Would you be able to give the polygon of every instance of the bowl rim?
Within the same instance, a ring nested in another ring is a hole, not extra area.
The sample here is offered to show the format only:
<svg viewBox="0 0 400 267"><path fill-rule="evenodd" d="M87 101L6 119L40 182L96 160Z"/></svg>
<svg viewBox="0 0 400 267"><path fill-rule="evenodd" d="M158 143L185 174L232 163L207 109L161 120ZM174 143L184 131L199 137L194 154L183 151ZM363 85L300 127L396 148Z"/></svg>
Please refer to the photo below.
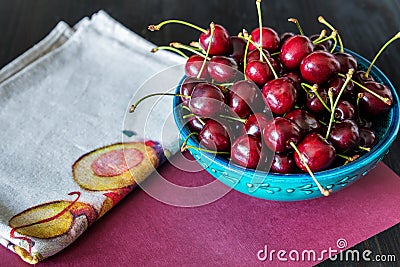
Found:
<svg viewBox="0 0 400 267"><path fill-rule="evenodd" d="M392 107L389 112L389 116L391 116L391 121L382 139L368 152L355 161L342 166L313 173L318 177L321 182L333 175L337 176L350 173L355 169L361 169L377 159L383 153L389 148L394 141L399 131L400 124L399 121L400 114L399 103L399 97L393 85L386 75L375 65L371 68L371 74L377 77L392 91L393 101ZM293 182L304 182L312 181L312 177L307 173L283 174L257 170L242 167L227 160L206 152L199 150L197 152L207 159L217 165L229 168L229 171L233 171L242 175L245 173L252 176L263 175L266 182L271 181L286 181L289 179ZM181 124L176 111L175 107L179 105L181 101L180 96L175 96L173 100L173 112L175 122L183 138L187 137L189 133ZM345 48L344 52L353 55L360 64L369 66L370 62L362 56L350 50ZM197 143L192 136L188 140L188 144L196 147ZM186 77L185 74L180 81L175 91L179 92L181 84Z"/></svg>

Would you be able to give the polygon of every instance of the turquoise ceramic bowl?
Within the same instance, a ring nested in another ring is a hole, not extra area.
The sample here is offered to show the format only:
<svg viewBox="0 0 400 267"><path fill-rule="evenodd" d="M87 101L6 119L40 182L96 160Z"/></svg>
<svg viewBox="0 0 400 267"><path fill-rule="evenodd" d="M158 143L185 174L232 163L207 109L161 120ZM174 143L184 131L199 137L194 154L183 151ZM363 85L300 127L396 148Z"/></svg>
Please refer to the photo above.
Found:
<svg viewBox="0 0 400 267"><path fill-rule="evenodd" d="M279 174L247 169L229 162L227 159L208 153L199 150L188 149L193 156L204 169L217 179L226 185L238 191L251 196L268 200L285 201L296 201L317 198L322 196L318 188L308 173L296 174ZM374 121L374 129L377 133L379 138L378 144L370 151L355 161L343 166L315 173L316 177L323 187L336 192L348 186L365 175L379 163L388 152L389 148L396 138L399 130L400 115L399 104L399 99L395 89L389 80L381 70L374 66L371 73L375 80L383 83L391 89L393 96L393 107L385 116ZM175 108L181 101L179 97L175 97L173 102L174 110L174 119L180 131L182 140L185 140L190 132L187 126L184 126L184 122L180 108ZM358 61L359 69L367 69L370 64L366 59L351 51L346 50L346 52L352 54ZM198 147L198 141L194 138L189 138L188 145ZM180 85L175 89L179 92Z"/></svg>

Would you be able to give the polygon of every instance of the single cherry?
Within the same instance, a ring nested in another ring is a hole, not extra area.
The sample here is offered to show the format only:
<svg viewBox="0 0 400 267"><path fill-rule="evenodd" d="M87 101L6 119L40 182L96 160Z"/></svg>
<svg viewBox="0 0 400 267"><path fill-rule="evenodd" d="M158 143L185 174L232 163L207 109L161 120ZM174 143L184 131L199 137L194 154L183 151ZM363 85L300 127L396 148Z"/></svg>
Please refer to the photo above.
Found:
<svg viewBox="0 0 400 267"><path fill-rule="evenodd" d="M307 108L313 113L316 115L323 114L327 112L326 108L325 107L315 93L311 92L310 91L307 95L306 104ZM324 103L328 105L329 101L328 99L328 95L325 89L321 87L317 88L317 92L321 98L324 102Z"/></svg>
<svg viewBox="0 0 400 267"><path fill-rule="evenodd" d="M208 61L207 69L209 74L214 81L218 83L228 83L233 81L236 77L238 73L238 66L235 60L231 58L224 56L213 56L209 62Z"/></svg>
<svg viewBox="0 0 400 267"><path fill-rule="evenodd" d="M253 113L248 119L245 124L245 127L247 134L253 135L258 138L261 138L262 134L262 130L266 127L267 123L273 118L269 118L266 114L262 113Z"/></svg>
<svg viewBox="0 0 400 267"><path fill-rule="evenodd" d="M232 52L230 55L230 57L234 59L236 61L237 65L241 67L242 65L245 51L246 43L244 39L237 36L232 36L231 35L230 40L232 44Z"/></svg>
<svg viewBox="0 0 400 267"><path fill-rule="evenodd" d="M262 89L262 93L264 97L266 103L274 114L281 115L288 112L292 110L296 102L297 98L297 91L291 79L283 77L269 81L265 84Z"/></svg>
<svg viewBox="0 0 400 267"><path fill-rule="evenodd" d="M351 69L357 70L358 64L356 59L351 54L343 52L337 52L333 54L340 64L340 68L339 72L343 74L345 74Z"/></svg>
<svg viewBox="0 0 400 267"><path fill-rule="evenodd" d="M362 84L364 84L366 82L373 82L374 80L374 79L370 74L367 78L366 73L366 72L361 70L357 70L359 71L356 71L354 79L358 82Z"/></svg>
<svg viewBox="0 0 400 267"><path fill-rule="evenodd" d="M200 143L208 149L213 150L220 152L226 152L230 151L230 144L231 146L230 139L228 133L223 126L219 123L215 121L210 119L206 123L203 128L200 132L198 136Z"/></svg>
<svg viewBox="0 0 400 267"><path fill-rule="evenodd" d="M333 96L336 98L345 82L346 78L338 75L336 75L328 81L327 86L327 88L332 88ZM341 99L343 98L349 100L353 99L356 93L356 90L354 90L354 83L350 80L346 86L342 94Z"/></svg>
<svg viewBox="0 0 400 267"><path fill-rule="evenodd" d="M340 64L336 58L331 54L327 52L323 51L315 51L303 58L302 62L301 60L300 71L303 79L310 83L315 84L323 84L329 80L332 77L339 72L340 68Z"/></svg>
<svg viewBox="0 0 400 267"><path fill-rule="evenodd" d="M272 161L271 168L270 170L275 173L283 173L281 174L295 173L297 169L297 167L294 159L293 154L289 153L287 154L275 154L273 159Z"/></svg>
<svg viewBox="0 0 400 267"><path fill-rule="evenodd" d="M300 129L302 132L302 134L307 134L311 132L320 132L321 130L321 126L317 119L316 120L315 116L305 110L301 109L296 109L286 114L285 118L290 120L296 124Z"/></svg>
<svg viewBox="0 0 400 267"><path fill-rule="evenodd" d="M245 72L246 77L251 80L260 87L261 87L267 82L272 79L274 78L273 73L267 63L256 60L247 63L246 67Z"/></svg>
<svg viewBox="0 0 400 267"><path fill-rule="evenodd" d="M338 104L335 110L334 116L335 120L343 121L349 119L351 120L354 119L355 115L355 109L353 105L349 102L345 100L339 100Z"/></svg>
<svg viewBox="0 0 400 267"><path fill-rule="evenodd" d="M232 45L229 33L228 32L224 27L218 24L215 24L214 29L214 33L212 39L212 41L209 53L210 56L219 55L229 55L232 51ZM199 39L200 46L206 51L207 51L211 38L211 28L210 28L205 32L201 33Z"/></svg>
<svg viewBox="0 0 400 267"><path fill-rule="evenodd" d="M278 35L276 31L271 28L267 27L262 27L262 48L267 50L271 52L278 50L280 43L279 35ZM260 30L259 28L255 28L251 33L252 39L257 45L260 45ZM250 44L249 49L251 50L258 49L253 44Z"/></svg>
<svg viewBox="0 0 400 267"><path fill-rule="evenodd" d="M301 130L296 124L289 120L281 117L277 117L267 123L262 132L263 139L268 148L277 153L281 153L291 149L290 141L296 144L301 140Z"/></svg>
<svg viewBox="0 0 400 267"><path fill-rule="evenodd" d="M261 148L262 145L260 139L254 136L250 135L243 135L236 139L233 143L231 149L231 158L233 162L243 167L248 168L256 169L258 165L260 160Z"/></svg>
<svg viewBox="0 0 400 267"><path fill-rule="evenodd" d="M392 106L388 104L393 101L393 97L391 91L387 86L377 82L365 82L363 85L378 95L382 97L387 99L389 103L386 103L374 95L368 92L361 88L359 88L359 92L363 92L363 96L360 100L360 111L367 116L374 117L372 116L377 116L385 114Z"/></svg>
<svg viewBox="0 0 400 267"><path fill-rule="evenodd" d="M360 137L358 145L365 148L373 148L376 144L378 140L376 134L373 130L364 127L360 127L359 129L359 133Z"/></svg>
<svg viewBox="0 0 400 267"><path fill-rule="evenodd" d="M211 117L215 116L223 111L225 105L224 102L224 96L220 89L214 85L209 83L201 83L196 85L193 90L188 105L191 111L196 115L202 117Z"/></svg>
<svg viewBox="0 0 400 267"><path fill-rule="evenodd" d="M204 127L203 123L199 120L201 120L206 123L207 119L199 119L199 118L195 116L191 116L187 118L187 122L186 122L191 132L200 132Z"/></svg>
<svg viewBox="0 0 400 267"><path fill-rule="evenodd" d="M304 137L304 138L297 146L298 149L303 156L305 162L309 167L312 172L315 172L327 169L334 162L336 155L336 151L334 147L324 138L319 134L315 133L311 133ZM294 158L297 166L304 171L308 171L297 153L294 153Z"/></svg>
<svg viewBox="0 0 400 267"><path fill-rule="evenodd" d="M199 74L203 64L204 58L198 55L193 55L186 61L185 68L185 72L187 76L192 77L198 77ZM208 63L206 61L206 65L202 72L200 76L200 78L204 79L208 79L211 77L210 76L207 70L207 65Z"/></svg>
<svg viewBox="0 0 400 267"><path fill-rule="evenodd" d="M313 50L313 45L309 38L305 36L301 35L297 35L287 39L283 44L280 51L280 59L282 64L286 69L290 70L294 70L298 69L304 57L311 53Z"/></svg>
<svg viewBox="0 0 400 267"><path fill-rule="evenodd" d="M345 152L349 151L353 149L358 145L360 137L359 133L359 129L357 125L354 121L350 120L345 120L341 122L334 124L330 132L328 139L334 146L338 151Z"/></svg>
<svg viewBox="0 0 400 267"><path fill-rule="evenodd" d="M246 118L252 113L262 109L265 104L262 98L261 93L259 89L256 84L248 80L242 80L234 83L230 88L230 90L227 96L227 104L235 114L241 118Z"/></svg>

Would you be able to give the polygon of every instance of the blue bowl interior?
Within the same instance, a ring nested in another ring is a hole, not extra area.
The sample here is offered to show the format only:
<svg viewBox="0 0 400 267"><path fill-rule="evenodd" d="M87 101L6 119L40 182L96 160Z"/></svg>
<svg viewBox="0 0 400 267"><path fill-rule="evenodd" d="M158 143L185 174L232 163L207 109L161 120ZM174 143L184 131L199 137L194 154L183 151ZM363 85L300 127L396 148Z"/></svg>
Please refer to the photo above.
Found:
<svg viewBox="0 0 400 267"><path fill-rule="evenodd" d="M399 130L400 112L398 103L399 99L395 89L388 78L374 65L371 72L372 77L377 81L383 83L391 89L393 96L393 105L389 112L385 115L373 120L373 128L376 132L379 139L377 145L367 153L355 161L345 165L327 170L322 171L315 173L320 182L333 176L340 176L347 175L358 170L367 168L372 163L376 163L381 160L386 152L395 139ZM250 169L246 169L242 167L229 162L226 158L220 157L201 151L197 151L201 156L214 163L225 168L231 172L245 173L250 176L255 175L260 175L264 176L266 182L281 181L305 183L312 181L308 173L292 174L280 174ZM180 97L175 97L173 105L175 122L180 130L182 139L186 139L190 131L185 125L185 121L182 117L181 109L176 108L181 102ZM358 70L367 70L370 64L370 62L361 56L345 48L345 52L353 55L358 60ZM192 146L198 146L199 144L196 138L190 137L187 143ZM175 91L179 92L181 82ZM183 81L185 77L180 81Z"/></svg>

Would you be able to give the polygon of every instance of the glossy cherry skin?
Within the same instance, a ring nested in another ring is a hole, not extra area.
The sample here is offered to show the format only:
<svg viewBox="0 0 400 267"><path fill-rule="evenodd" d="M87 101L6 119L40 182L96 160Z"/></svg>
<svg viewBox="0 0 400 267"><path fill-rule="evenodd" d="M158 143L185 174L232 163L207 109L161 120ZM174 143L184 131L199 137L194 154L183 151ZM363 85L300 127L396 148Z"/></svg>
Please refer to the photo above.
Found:
<svg viewBox="0 0 400 267"><path fill-rule="evenodd" d="M375 96L361 88L360 87L358 92L363 93L363 97L359 101L361 114L371 117L385 114L389 109L390 111L391 106L386 104L381 100ZM381 96L389 99L393 102L393 97L391 91L387 86L377 82L364 82L364 86Z"/></svg>
<svg viewBox="0 0 400 267"><path fill-rule="evenodd" d="M273 118L266 117L268 116L263 113L253 113L248 119L245 124L246 133L254 136L258 138L261 138L262 134L262 129L266 128L267 123Z"/></svg>
<svg viewBox="0 0 400 267"><path fill-rule="evenodd" d="M297 35L287 39L283 44L281 48L279 57L283 66L288 70L294 70L298 69L303 58L309 54L313 51L313 45L309 38L305 36L301 35Z"/></svg>
<svg viewBox="0 0 400 267"><path fill-rule="evenodd" d="M231 158L233 162L243 167L248 168L256 169L258 165L260 160L261 148L261 143L260 139L254 136L250 135L243 135L236 139L233 143L231 149Z"/></svg>
<svg viewBox="0 0 400 267"><path fill-rule="evenodd" d="M231 58L224 56L213 56L209 62L208 61L207 69L210 76L215 82L220 83L228 83L233 81L236 77L239 72L238 71L238 66L235 60Z"/></svg>
<svg viewBox="0 0 400 267"><path fill-rule="evenodd" d="M358 145L360 137L359 134L359 129L357 125L354 121L350 120L345 120L340 123L334 124L329 135L328 139L333 145L337 151L346 152L354 149Z"/></svg>
<svg viewBox="0 0 400 267"><path fill-rule="evenodd" d="M334 116L335 120L341 121L349 119L351 120L354 119L355 115L355 109L353 105L349 102L345 100L339 100L338 104L335 110Z"/></svg>
<svg viewBox="0 0 400 267"><path fill-rule="evenodd" d="M378 140L376 136L376 133L372 130L364 127L360 127L359 130L360 139L359 140L359 144L357 145L367 148L371 148L375 146Z"/></svg>
<svg viewBox="0 0 400 267"><path fill-rule="evenodd" d="M225 106L224 101L224 96L220 89L214 85L209 83L201 83L196 85L193 90L188 105L193 114L202 117L210 118L222 112Z"/></svg>
<svg viewBox="0 0 400 267"><path fill-rule="evenodd" d="M256 50L249 51L247 55L247 62L253 61L256 60L256 61L260 60L260 51L258 49L254 49ZM269 58L270 58L270 53L265 49L262 50L262 51L265 56ZM264 60L264 57L261 58Z"/></svg>
<svg viewBox="0 0 400 267"><path fill-rule="evenodd" d="M212 40L211 47L209 53L210 56L219 55L229 55L232 51L232 45L229 33L228 32L224 27L218 24L215 24L215 28L213 38L212 36ZM211 28L207 29L207 33L202 33L199 38L199 42L201 47L206 51L207 51L209 43L211 39Z"/></svg>
<svg viewBox="0 0 400 267"><path fill-rule="evenodd" d="M268 27L262 27L262 48L272 52L278 50L280 43L279 35L276 32L276 31ZM252 39L256 44L260 45L260 30L259 28L255 28L251 33ZM252 50L256 49L256 48L253 44L249 44L249 49Z"/></svg>
<svg viewBox="0 0 400 267"><path fill-rule="evenodd" d="M364 84L366 82L370 82L374 81L374 78L370 75L367 77L365 76L366 72L361 70L357 71L356 72L353 76L353 80L354 79L358 82L362 84Z"/></svg>
<svg viewBox="0 0 400 267"><path fill-rule="evenodd" d="M320 132L321 130L321 126L317 119L316 120L315 116L303 109L296 109L286 114L285 118L290 120L295 123L299 127L302 132L302 134L307 134L311 132Z"/></svg>
<svg viewBox="0 0 400 267"><path fill-rule="evenodd" d="M204 58L198 55L193 55L187 59L185 66L185 72L187 76L192 77L197 77L200 71L203 64ZM208 63L206 62L205 68L204 66L201 76L199 77L203 79L208 79L210 78L207 68Z"/></svg>
<svg viewBox="0 0 400 267"><path fill-rule="evenodd" d="M296 144L301 140L301 131L297 125L289 120L281 117L278 117L270 121L269 121L262 131L263 140L270 150L274 151L277 153L281 153L291 149L290 141Z"/></svg>
<svg viewBox="0 0 400 267"><path fill-rule="evenodd" d="M306 163L309 167L312 172L315 172L327 169L334 162L336 155L336 151L334 147L324 138L319 134L315 133L311 133L304 137L304 138L297 146L298 150L302 155ZM294 152L294 158L297 166L302 170L306 172L307 170L305 166L302 162L298 154Z"/></svg>
<svg viewBox="0 0 400 267"><path fill-rule="evenodd" d="M182 83L180 89L180 93L181 95L190 96L192 92L194 87L198 84L207 82L206 80L202 79L198 79L194 77L186 77ZM183 104L187 105L189 101L190 98L182 97L181 98Z"/></svg>
<svg viewBox="0 0 400 267"><path fill-rule="evenodd" d="M296 102L297 98L297 91L293 83L289 78L282 77L270 81L265 84L262 89L262 93L264 97L265 103L269 106L271 110L274 114L281 115L288 112L292 110Z"/></svg>
<svg viewBox="0 0 400 267"><path fill-rule="evenodd" d="M332 90L334 98L336 98L345 82L345 78L337 75L335 76L329 80L326 87L328 88L332 88ZM349 81L342 94L341 99L345 99L350 100L354 98L356 94L356 90L354 88L354 83L351 81Z"/></svg>
<svg viewBox="0 0 400 267"><path fill-rule="evenodd" d="M271 165L271 172L278 173L287 174L296 172L297 168L294 158L292 154L275 154Z"/></svg>
<svg viewBox="0 0 400 267"><path fill-rule="evenodd" d="M234 59L239 67L240 66L242 65L245 52L246 43L244 39L236 36L231 36L230 38L232 45L232 52L230 55L230 57Z"/></svg>
<svg viewBox="0 0 400 267"><path fill-rule="evenodd" d="M210 150L228 152L230 151L231 144L230 139L228 133L223 126L219 123L215 121L210 119L206 123L203 128L200 132L198 136L199 142L205 147Z"/></svg>
<svg viewBox="0 0 400 267"><path fill-rule="evenodd" d="M309 110L316 115L323 114L327 112L326 108L323 105L316 95L313 93L311 92L307 94L306 105ZM329 108L329 102L328 95L325 89L321 88L316 89L321 98L327 105Z"/></svg>
<svg viewBox="0 0 400 267"><path fill-rule="evenodd" d="M272 79L273 79L273 74L271 70L266 62L256 61L251 61L247 63L245 71L245 76L246 74L247 78L251 80L260 87L261 87L268 81Z"/></svg>
<svg viewBox="0 0 400 267"><path fill-rule="evenodd" d="M287 72L281 77L286 77L292 80L296 89L301 89L301 86L302 78L300 74L300 73L292 71L291 72Z"/></svg>
<svg viewBox="0 0 400 267"><path fill-rule="evenodd" d="M231 108L232 112L241 118L247 118L250 114L259 110L265 105L261 95L261 91L259 89L256 84L248 80L242 80L234 83L230 88L230 90L227 96L227 105Z"/></svg>
<svg viewBox="0 0 400 267"><path fill-rule="evenodd" d="M196 116L192 116L187 118L187 122L186 122L191 132L195 132L199 133L204 127L204 126ZM201 119L205 122L208 120L206 119Z"/></svg>
<svg viewBox="0 0 400 267"><path fill-rule="evenodd" d="M358 66L357 60L350 54L343 52L337 52L333 54L340 64L340 68L339 72L343 74L346 74L351 68L355 70L357 70Z"/></svg>
<svg viewBox="0 0 400 267"><path fill-rule="evenodd" d="M303 79L312 84L323 84L329 80L332 77L339 72L340 67L339 63L333 55L327 52L323 51L316 51L304 57L301 62L300 67L300 71Z"/></svg>

